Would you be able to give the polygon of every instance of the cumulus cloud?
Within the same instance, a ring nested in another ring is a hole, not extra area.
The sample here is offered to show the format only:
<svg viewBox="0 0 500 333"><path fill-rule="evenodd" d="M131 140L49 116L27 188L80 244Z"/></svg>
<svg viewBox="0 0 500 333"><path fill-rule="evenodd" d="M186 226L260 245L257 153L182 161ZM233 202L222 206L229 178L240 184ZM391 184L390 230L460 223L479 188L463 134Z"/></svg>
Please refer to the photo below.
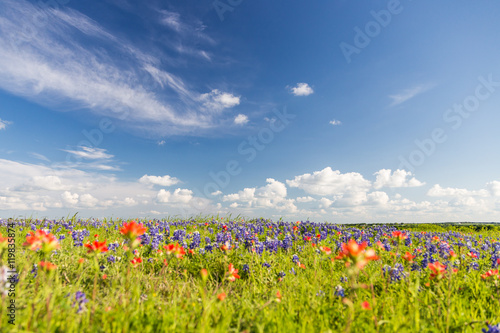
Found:
<svg viewBox="0 0 500 333"><path fill-rule="evenodd" d="M334 126L337 126L342 124L342 122L338 120L334 120L336 119L332 120L328 123Z"/></svg>
<svg viewBox="0 0 500 333"><path fill-rule="evenodd" d="M174 177L168 176L170 175L160 176L151 176L146 174L139 179L139 182L143 184L150 184L164 186L171 186L176 184L180 182L180 180Z"/></svg>
<svg viewBox="0 0 500 333"><path fill-rule="evenodd" d="M380 191L377 191L367 194L367 204L372 205L384 205L388 203L389 201L389 196L384 192Z"/></svg>
<svg viewBox="0 0 500 333"><path fill-rule="evenodd" d="M213 89L210 93L200 94L199 99L207 110L213 112L219 112L227 108L231 108L240 104L240 97L234 95L230 93L219 91L218 89Z"/></svg>
<svg viewBox="0 0 500 333"><path fill-rule="evenodd" d="M494 181L487 183L486 187L489 192L490 192L492 196L500 196L500 181Z"/></svg>
<svg viewBox="0 0 500 333"><path fill-rule="evenodd" d="M302 189L310 194L323 196L328 195L335 195L350 194L358 192L364 192L368 191L371 185L371 182L365 179L361 174L354 172L342 174L339 170L332 170L329 166L320 171L316 171L311 174L307 173L296 177L292 180L285 180L288 186Z"/></svg>
<svg viewBox="0 0 500 333"><path fill-rule="evenodd" d="M173 193L169 191L162 189L158 192L157 197L157 202L162 203L183 203L185 204L190 202L193 198L193 193L191 190L185 189L177 188Z"/></svg>
<svg viewBox="0 0 500 333"><path fill-rule="evenodd" d="M299 202L304 203L308 202L312 202L316 200L316 199L312 198L314 197L308 196L303 196L305 197L300 197L296 198L296 201Z"/></svg>
<svg viewBox="0 0 500 333"><path fill-rule="evenodd" d="M249 208L272 208L280 211L285 210L292 212L297 210L293 199L287 199L287 190L285 184L270 178L266 179L267 185L257 188L246 188L236 193L226 195L223 197L223 201L232 201L244 204Z"/></svg>
<svg viewBox="0 0 500 333"><path fill-rule="evenodd" d="M373 174L376 175L376 180L373 186L375 189L379 189L385 187L397 188L402 187L417 187L422 186L426 183L421 182L412 176L412 173L408 171L398 169L393 172L389 169L383 169Z"/></svg>
<svg viewBox="0 0 500 333"><path fill-rule="evenodd" d="M247 116L243 114L239 114L235 117L234 122L235 124L239 125L243 125L249 122L248 116Z"/></svg>
<svg viewBox="0 0 500 333"><path fill-rule="evenodd" d="M99 200L90 194L87 193L80 196L80 204L84 207L90 208L94 208L97 204L99 201Z"/></svg>
<svg viewBox="0 0 500 333"><path fill-rule="evenodd" d="M76 206L78 202L79 196L77 193L72 193L68 191L65 191L61 196L64 202L69 206Z"/></svg>
<svg viewBox="0 0 500 333"><path fill-rule="evenodd" d="M483 189L484 190L473 191L465 189L446 187L448 188L444 188L437 184L432 187L432 188L428 190L427 195L433 197L454 197L475 196L479 196L484 197L488 195L488 191Z"/></svg>
<svg viewBox="0 0 500 333"><path fill-rule="evenodd" d="M291 93L296 96L307 96L313 93L314 92L312 88L306 83L296 83L298 84L294 87L291 87L290 90Z"/></svg>

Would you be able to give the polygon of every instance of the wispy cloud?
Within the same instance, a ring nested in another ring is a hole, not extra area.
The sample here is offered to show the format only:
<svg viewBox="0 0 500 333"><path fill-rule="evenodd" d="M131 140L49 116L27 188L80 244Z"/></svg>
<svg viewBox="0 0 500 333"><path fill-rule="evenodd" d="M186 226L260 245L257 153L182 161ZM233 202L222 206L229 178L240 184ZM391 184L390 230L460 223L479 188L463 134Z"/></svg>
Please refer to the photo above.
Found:
<svg viewBox="0 0 500 333"><path fill-rule="evenodd" d="M45 156L41 154L35 152L31 152L28 154L35 158L43 161L50 162L50 160Z"/></svg>
<svg viewBox="0 0 500 333"><path fill-rule="evenodd" d="M397 94L393 95L389 95L389 98L393 100L392 101L391 106L393 106L403 103L424 92L433 87L431 86L433 85L419 85L412 88L404 90L401 92Z"/></svg>
<svg viewBox="0 0 500 333"><path fill-rule="evenodd" d="M24 0L5 0L0 3L0 67L0 88L14 94L24 96L37 102L57 109L70 104L71 109L86 108L96 114L118 119L118 123L138 128L145 128L153 123L157 134L167 134L171 135L193 133L198 129L216 127L220 122L221 114L206 114L199 97L205 95L195 91L179 77L162 68L160 60L143 52L128 41L116 37L96 22L78 11L67 8L53 8L41 9ZM33 31L35 35L19 35L19 26L25 27L24 31ZM175 28L175 15L166 20ZM44 18L45 24L35 23L34 18ZM193 31L203 38L209 40L205 33ZM180 32L188 29L186 25L179 24ZM85 35L85 46L80 41L81 33ZM144 80L145 75L150 75L154 81ZM230 107L237 104L226 105L223 100L222 107Z"/></svg>
<svg viewBox="0 0 500 333"><path fill-rule="evenodd" d="M87 159L94 159L92 160L101 159L110 159L114 157L113 155L106 153L106 149L96 148L82 146L81 145L80 150L62 150L64 151L74 155L80 158Z"/></svg>
<svg viewBox="0 0 500 333"><path fill-rule="evenodd" d="M0 130L4 130L7 126L8 125L9 125L13 122L7 121L0 119Z"/></svg>
<svg viewBox="0 0 500 333"><path fill-rule="evenodd" d="M328 123L334 126L337 126L342 124L342 122L338 120L334 120L336 119L332 120Z"/></svg>

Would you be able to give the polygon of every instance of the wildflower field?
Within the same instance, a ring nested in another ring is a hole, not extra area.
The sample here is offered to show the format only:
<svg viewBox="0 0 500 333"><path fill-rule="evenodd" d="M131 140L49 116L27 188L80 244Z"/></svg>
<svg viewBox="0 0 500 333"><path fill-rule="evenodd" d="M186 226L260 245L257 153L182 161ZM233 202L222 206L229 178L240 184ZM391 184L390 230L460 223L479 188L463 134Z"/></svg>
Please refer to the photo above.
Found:
<svg viewBox="0 0 500 333"><path fill-rule="evenodd" d="M304 221L288 222L261 219L251 220L200 217L188 220L79 220L75 218L63 220L0 220L0 252L1 332L341 332L500 332L500 226L407 224L403 225L342 225Z"/></svg>

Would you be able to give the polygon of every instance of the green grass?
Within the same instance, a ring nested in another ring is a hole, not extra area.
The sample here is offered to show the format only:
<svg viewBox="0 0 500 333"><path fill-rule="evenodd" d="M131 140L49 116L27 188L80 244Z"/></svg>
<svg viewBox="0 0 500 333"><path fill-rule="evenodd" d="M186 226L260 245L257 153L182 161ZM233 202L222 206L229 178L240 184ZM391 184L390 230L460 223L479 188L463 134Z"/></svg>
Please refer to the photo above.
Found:
<svg viewBox="0 0 500 333"><path fill-rule="evenodd" d="M88 255L86 247L74 246L67 229L56 222L51 230L56 236L67 235L56 254L30 251L23 244L31 223L43 229L45 221L17 221L15 236L16 248L16 265L19 276L14 299L16 303L15 325L8 324L7 309L11 297L1 297L0 331L5 332L305 332L479 332L487 323L500 324L500 284L483 280L480 275L491 269L491 249L484 251L477 247L485 257L474 259L467 256L461 260L456 273L451 273L451 265L442 281L429 280L430 268L411 272L411 265L399 256L425 244L414 237L412 246L393 246L389 252L372 245L381 259L369 263L359 274L350 274L341 260L335 260L337 235L331 235L313 248L310 242L296 240L287 252L280 248L276 254L265 251L261 255L245 250L240 241L239 248L225 252L215 247L212 253L186 255L181 259L151 250L149 245L138 248L142 263L134 267L129 261L135 256L121 246L115 251ZM500 227L478 230L469 226L404 224L396 227L409 233L425 231L440 238L449 237L449 244L458 239L447 234L456 231L471 239L500 240ZM176 229L186 229L187 233L197 231L201 234L201 247L205 246L205 236L215 238L216 232L222 232L222 222L200 217L184 226L170 225L170 238ZM73 219L74 230L86 228L91 234L83 242L94 241L94 233L107 243L122 242L121 234L112 226L108 228ZM393 283L383 275L382 266L402 263L407 277ZM39 266L37 277L30 273L34 265L44 259L57 265L57 269L45 273ZM76 291L84 292L88 301L80 313L74 304ZM235 265L241 277L232 283L226 278L229 262ZM375 236L374 226L358 225L358 229ZM320 245L331 247L333 252L329 255L316 251ZM335 289L340 284L345 290L345 297L336 296ZM298 255L305 270L291 261L294 254ZM272 232L268 229L257 235L261 242ZM111 254L122 259L112 264L105 259ZM462 247L452 246L459 255L469 252ZM342 232L351 232L353 226L338 226ZM208 279L204 280L200 273L201 269L208 269ZM479 270L467 268L473 261L477 262ZM3 251L2 264L7 265L7 252ZM365 309L360 305L366 300L372 309ZM7 235L6 226L0 226L0 233ZM226 297L222 302L216 297L225 292ZM245 264L249 265L250 273L242 270ZM121 225L122 221L101 221ZM349 277L351 281L341 282L342 277ZM280 281L279 272L287 274ZM395 228L384 226L388 233ZM161 245L172 242L166 238ZM217 229L212 235L207 229ZM106 266L102 272L99 268L100 264ZM271 268L262 267L266 261ZM282 241L284 233L276 237ZM237 222L242 228L246 222ZM275 223L275 228L284 228Z"/></svg>

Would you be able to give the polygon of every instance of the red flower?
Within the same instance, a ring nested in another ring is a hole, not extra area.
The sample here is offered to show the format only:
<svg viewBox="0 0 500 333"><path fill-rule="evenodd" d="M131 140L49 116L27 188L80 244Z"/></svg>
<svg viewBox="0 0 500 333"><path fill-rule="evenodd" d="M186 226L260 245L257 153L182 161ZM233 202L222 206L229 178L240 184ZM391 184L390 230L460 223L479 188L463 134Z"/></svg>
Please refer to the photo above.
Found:
<svg viewBox="0 0 500 333"><path fill-rule="evenodd" d="M411 253L407 251L405 255L404 254L403 259L407 260L409 262L413 262L413 260L415 257L416 256L411 254Z"/></svg>
<svg viewBox="0 0 500 333"><path fill-rule="evenodd" d="M278 290L276 294L277 299L276 300L277 302L281 302L282 298L282 296L279 290Z"/></svg>
<svg viewBox="0 0 500 333"><path fill-rule="evenodd" d="M477 255L475 253L471 252L467 254L469 257L473 258L477 258Z"/></svg>
<svg viewBox="0 0 500 333"><path fill-rule="evenodd" d="M350 266L353 262L357 268L362 269L369 261L374 260L378 260L379 258L373 249L369 249L365 251L367 244L366 242L359 244L352 238L347 244L345 243L342 244L342 249L336 259L340 259L346 261L346 266Z"/></svg>
<svg viewBox="0 0 500 333"><path fill-rule="evenodd" d="M328 255L330 255L332 251L331 252L331 248L324 246L320 246L319 249L323 252Z"/></svg>
<svg viewBox="0 0 500 333"><path fill-rule="evenodd" d="M139 236L145 233L147 229L142 225L144 224L138 224L134 221L132 221L128 223L124 223L121 229L120 228L120 233L126 238L132 242L133 247L137 246L141 242L136 238Z"/></svg>
<svg viewBox="0 0 500 333"><path fill-rule="evenodd" d="M106 241L101 242L95 241L92 243L88 243L83 245L90 250L88 250L88 253L95 252L107 252L108 250L107 246L106 245Z"/></svg>
<svg viewBox="0 0 500 333"><path fill-rule="evenodd" d="M485 273L486 274L481 274L481 277L482 279L486 279L493 276L494 278L494 276L498 276L500 278L499 272L498 268L497 270L490 270Z"/></svg>
<svg viewBox="0 0 500 333"><path fill-rule="evenodd" d="M131 263L134 265L141 263L142 263L142 259L139 257L135 257L135 258L131 260Z"/></svg>
<svg viewBox="0 0 500 333"><path fill-rule="evenodd" d="M224 301L224 299L225 299L227 295L223 292L219 294L218 293L217 297L219 300L220 301Z"/></svg>
<svg viewBox="0 0 500 333"><path fill-rule="evenodd" d="M36 230L36 232L31 231L29 235L26 239L26 242L22 244L25 246L29 246L30 250L35 251L40 249L44 252L50 252L60 248L60 245L56 237L52 234L48 233L43 230Z"/></svg>
<svg viewBox="0 0 500 333"><path fill-rule="evenodd" d="M371 309L370 305L368 301L364 301L361 305L361 307L365 310L371 310Z"/></svg>
<svg viewBox="0 0 500 333"><path fill-rule="evenodd" d="M436 278L438 280L442 279L446 270L446 266L440 263L440 262L436 262L434 263L430 263L428 264L428 268L431 269L432 273L430 275L430 279L432 280Z"/></svg>
<svg viewBox="0 0 500 333"><path fill-rule="evenodd" d="M184 248L177 243L176 244L172 244L164 245L164 249L165 248L168 255L174 253L177 258L182 259L185 254L185 252Z"/></svg>
<svg viewBox="0 0 500 333"><path fill-rule="evenodd" d="M57 268L57 266L52 263L48 262L41 261L39 264L41 268L45 271L50 271Z"/></svg>
<svg viewBox="0 0 500 333"><path fill-rule="evenodd" d="M397 238L399 241L404 240L408 238L406 234L400 231L395 231L393 232L392 233L392 237Z"/></svg>
<svg viewBox="0 0 500 333"><path fill-rule="evenodd" d="M234 268L233 264L231 263L230 262L228 269L228 280L232 282L236 280L236 279L240 279L240 276L236 273L238 273L238 270Z"/></svg>

